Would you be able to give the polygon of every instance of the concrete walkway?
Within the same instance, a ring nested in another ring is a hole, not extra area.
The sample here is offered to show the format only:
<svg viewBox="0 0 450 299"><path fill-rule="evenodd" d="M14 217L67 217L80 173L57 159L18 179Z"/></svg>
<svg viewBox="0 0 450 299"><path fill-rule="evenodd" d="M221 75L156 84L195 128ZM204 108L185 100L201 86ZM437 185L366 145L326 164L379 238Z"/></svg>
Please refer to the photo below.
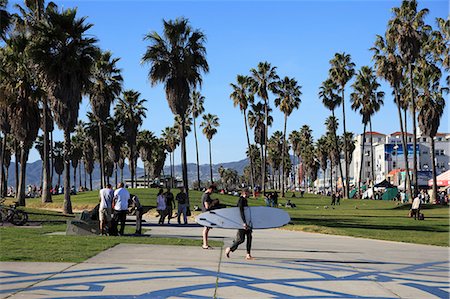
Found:
<svg viewBox="0 0 450 299"><path fill-rule="evenodd" d="M223 249L204 250L198 247L122 244L105 251L82 263L0 263L0 296L4 298L200 298L434 298L449 298L449 248L419 245L279 230L258 230L253 233L253 254L257 260L245 261L245 243L228 260L223 254ZM152 235L197 238L201 235L201 227L158 226L150 224ZM222 240L229 246L236 231L231 230L213 229L210 233L211 239Z"/></svg>

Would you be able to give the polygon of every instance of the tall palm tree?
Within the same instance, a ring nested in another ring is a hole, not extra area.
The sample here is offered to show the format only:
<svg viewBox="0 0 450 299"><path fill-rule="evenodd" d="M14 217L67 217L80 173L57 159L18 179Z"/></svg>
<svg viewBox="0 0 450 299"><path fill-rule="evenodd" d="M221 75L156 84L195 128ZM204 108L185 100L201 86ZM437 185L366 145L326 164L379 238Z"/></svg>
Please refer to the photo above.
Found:
<svg viewBox="0 0 450 299"><path fill-rule="evenodd" d="M36 83L36 76L29 70L31 63L28 53L26 50L29 44L29 39L24 32L18 32L17 35L6 41L6 46L1 50L2 72L2 90L6 98L9 120L12 133L19 145L20 151L15 151L20 153L20 175L18 183L18 191L15 196L21 206L25 206L25 194L26 164L29 152L38 134L40 123L40 113L38 105L38 99L42 93L40 88Z"/></svg>
<svg viewBox="0 0 450 299"><path fill-rule="evenodd" d="M144 107L145 99L140 99L140 93L133 90L127 90L123 92L123 97L119 99L114 109L115 113L115 117L124 129L125 136L129 149L129 157L128 157L131 176L131 187L134 188L135 177L136 173L136 154L137 156L136 144L138 129L142 124L143 120L146 116L147 107Z"/></svg>
<svg viewBox="0 0 450 299"><path fill-rule="evenodd" d="M100 186L102 189L105 185L105 180L104 171L105 167L104 162L104 143L103 128L104 124L110 115L110 107L114 100L118 98L121 92L123 80L120 69L118 69L116 65L120 58L112 58L112 52L106 51L100 54L94 65L90 82L89 89L90 103L92 108L92 112L98 123L98 130L100 166L101 179L100 180Z"/></svg>
<svg viewBox="0 0 450 299"><path fill-rule="evenodd" d="M180 140L179 131L174 127L167 127L162 131L161 136L164 141L165 147L169 154L170 170L172 185L173 188L174 166L174 153L175 149L179 146Z"/></svg>
<svg viewBox="0 0 450 299"><path fill-rule="evenodd" d="M85 18L77 18L77 9L62 10L60 13L56 8L47 10L45 22L40 22L36 27L36 33L30 48L32 58L46 83L51 102L51 108L59 128L64 131L64 159L65 163L64 188L65 192L64 199L64 213L72 215L72 208L70 198L70 134L74 129L78 118L79 106L83 93L87 90L88 80L91 75L91 68L99 52L95 45L96 39L92 37L87 37L87 32L93 25L85 23Z"/></svg>
<svg viewBox="0 0 450 299"><path fill-rule="evenodd" d="M285 157L286 133L287 122L288 118L294 109L298 109L301 102L300 98L301 94L300 87L294 78L286 77L278 83L275 88L275 93L277 97L274 102L276 107L279 107L281 112L284 113L284 129L283 134L282 167L283 171L282 182L281 188L282 192L281 196L284 197L285 191L285 173L286 173L284 161L285 161Z"/></svg>
<svg viewBox="0 0 450 299"><path fill-rule="evenodd" d="M327 131L327 136L329 141L329 145L330 149L329 154L331 173L332 176L333 168L333 164L341 166L340 165L340 161L341 145L337 136L336 132L339 125L337 117L331 116L325 120L325 124ZM343 178L342 175L342 168L340 167L340 168L341 178ZM337 190L337 184L335 184L336 188ZM331 184L331 186L331 191L333 188Z"/></svg>
<svg viewBox="0 0 450 299"><path fill-rule="evenodd" d="M291 132L289 136L289 142L293 151L293 156L297 158L297 162L296 164L294 159L294 165L298 165L299 163L298 158L300 155L299 156L300 144L300 132L296 130L295 130ZM296 178L296 171L294 171L294 184L295 186L297 181Z"/></svg>
<svg viewBox="0 0 450 299"><path fill-rule="evenodd" d="M345 98L344 94L345 86L348 82L353 76L355 72L354 68L355 64L351 60L350 54L342 53L336 53L334 57L330 62L331 67L329 71L329 75L334 82L339 85L342 101L343 124L344 136L346 133L346 126L345 103ZM349 162L345 154L345 184L344 189L347 199L349 195ZM347 153L347 143L344 139L344 153Z"/></svg>
<svg viewBox="0 0 450 299"><path fill-rule="evenodd" d="M191 90L202 83L202 72L207 73L209 68L206 58L206 49L204 45L206 38L202 32L191 27L187 19L181 18L174 20L164 21L163 37L156 32L151 32L145 36L145 40L151 42L144 55L142 61L151 65L148 77L153 85L164 82L166 97L170 108L173 113L181 118L181 154L183 185L188 189L187 162L186 156L185 123L186 113L190 103L189 97Z"/></svg>
<svg viewBox="0 0 450 299"><path fill-rule="evenodd" d="M314 144L313 139L312 132L311 128L307 125L303 125L300 130L300 155L302 159L302 163L306 169L306 173L313 169L314 165ZM306 186L306 178L305 180L305 188Z"/></svg>
<svg viewBox="0 0 450 299"><path fill-rule="evenodd" d="M203 121L200 125L200 127L204 127L202 131L208 140L209 144L210 170L210 175L211 183L213 183L212 159L211 144L211 140L213 137L217 132L217 128L219 125L219 118L215 115L209 113L202 116L203 120Z"/></svg>
<svg viewBox="0 0 450 299"><path fill-rule="evenodd" d="M417 160L417 155L416 151L417 143L416 116L416 100L414 94L413 70L415 61L419 57L422 46L425 39L425 32L431 28L424 23L424 18L429 13L428 9L417 10L417 0L403 0L401 6L392 8L393 15L388 24L387 38L391 42L395 43L403 63L408 65L411 109L413 125L413 166L414 194L418 193Z"/></svg>
<svg viewBox="0 0 450 299"><path fill-rule="evenodd" d="M252 92L251 94L249 83L249 77L241 75L237 75L236 79L237 83L236 84L232 83L229 85L234 89L230 95L231 100L232 99L234 107L239 106L240 110L244 117L244 124L246 133L247 141L247 145L250 149L250 141L247 122L247 112L248 106L254 102L254 96ZM255 196L254 189L255 184L254 183L254 168L252 159L249 159L250 165L250 182L253 192L253 196Z"/></svg>
<svg viewBox="0 0 450 299"><path fill-rule="evenodd" d="M191 94L191 98L190 115L191 113L193 119L194 133L196 152L197 173L198 185L199 190L201 190L200 172L199 161L198 141L197 137L196 128L196 118L201 115L204 111L204 103L205 97L202 95L197 91L193 91Z"/></svg>
<svg viewBox="0 0 450 299"><path fill-rule="evenodd" d="M82 148L83 144L83 140L78 137L80 136L74 135L71 139L71 146L72 144L70 156L73 169L73 175L74 179L73 184L76 190L77 177L76 173L78 166L81 168L81 164L79 163L83 156L83 150Z"/></svg>
<svg viewBox="0 0 450 299"><path fill-rule="evenodd" d="M339 90L338 84L329 78L323 82L320 88L319 95L319 99L321 99L324 106L331 111L332 117L336 121L334 110L343 103L343 98L338 94ZM338 152L339 156L341 152L341 147L338 146L337 126L333 129L329 128L333 136L329 136L334 143L334 147ZM342 180L344 179L344 175L342 167L341 159L339 157L336 162L339 167L339 170ZM330 124L335 124L335 122L331 122Z"/></svg>
<svg viewBox="0 0 450 299"><path fill-rule="evenodd" d="M364 147L366 128L367 124L369 124L371 133L370 136L371 147L372 183L372 187L374 184L376 179L374 171L374 157L373 138L372 123L371 119L375 112L379 111L381 105L383 105L384 92L377 90L380 86L375 75L373 70L367 66L363 66L356 76L355 82L352 86L355 91L350 95L353 110L359 110L362 117L362 121L364 126L363 143L361 153L361 157L360 174L358 182L358 190L360 186L364 152Z"/></svg>
<svg viewBox="0 0 450 299"><path fill-rule="evenodd" d="M404 191L408 190L408 193L411 199L412 192L411 187L411 182L409 172L409 166L406 133L406 127L404 127L402 113L402 103L400 93L400 88L403 76L403 66L400 57L395 52L395 47L381 36L377 35L374 47L370 48L374 52L373 59L375 62L376 71L378 76L389 82L394 91L394 101L397 107L398 116L400 124L400 128L402 139L401 139L404 156L404 161L406 170L405 173L405 182ZM405 125L406 123L406 117L405 119Z"/></svg>
<svg viewBox="0 0 450 299"><path fill-rule="evenodd" d="M316 143L315 147L316 155L320 163L321 167L323 171L323 178L324 186L325 188L326 175L326 171L328 167L328 152L329 154L328 142L326 136L321 136L316 142Z"/></svg>
<svg viewBox="0 0 450 299"><path fill-rule="evenodd" d="M55 142L54 149L53 158L54 156L53 166L54 164L55 171L58 175L58 180L56 185L61 186L61 175L63 174L64 170L64 146L63 142Z"/></svg>
<svg viewBox="0 0 450 299"><path fill-rule="evenodd" d="M144 164L144 183L145 187L148 187L147 182L148 176L149 178L148 172L148 168L150 160L151 162L152 150L153 150L152 145L153 147L152 140L155 139L154 133L147 130L143 130L138 133L137 140L137 149L139 153L139 155L141 159Z"/></svg>
<svg viewBox="0 0 450 299"><path fill-rule="evenodd" d="M449 89L446 87L440 87L440 82L442 75L441 71L433 61L428 61L424 59L419 59L417 67L418 72L417 79L417 85L419 89L418 102L418 106L419 110L418 119L420 129L423 135L429 137L431 150L430 151L432 164L433 182L433 186L432 203L437 199L437 191L435 149L435 144L434 139L437 133L444 110L445 106L445 101L443 93L448 93Z"/></svg>
<svg viewBox="0 0 450 299"><path fill-rule="evenodd" d="M6 9L8 2L7 0L0 0L0 21L1 19L0 26L0 38L5 39L6 39L6 34L11 25L12 21L12 16L8 12Z"/></svg>
<svg viewBox="0 0 450 299"><path fill-rule="evenodd" d="M267 144L266 141L265 116L265 106L261 101L255 104L251 104L251 109L248 114L248 120L250 128L254 128L254 139L257 144L260 144L261 158L261 164L266 163L264 156L264 146ZM269 115L268 118L268 123L270 127L272 125L273 119L270 113L272 109L268 107L267 111ZM265 166L261 165L261 176L267 176L267 171ZM261 178L261 182L265 181L265 178ZM263 186L260 187L263 188Z"/></svg>
<svg viewBox="0 0 450 299"><path fill-rule="evenodd" d="M269 104L269 97L268 92L273 91L279 79L278 75L276 73L276 67L272 67L272 65L266 61L267 62L260 62L257 67L257 69L251 69L251 78L249 82L252 92L258 96L263 100L264 104L265 125L264 128L264 140L268 141L269 114L270 107ZM265 142L264 153L262 163L262 185L263 191L265 194L265 170L267 154L267 145Z"/></svg>

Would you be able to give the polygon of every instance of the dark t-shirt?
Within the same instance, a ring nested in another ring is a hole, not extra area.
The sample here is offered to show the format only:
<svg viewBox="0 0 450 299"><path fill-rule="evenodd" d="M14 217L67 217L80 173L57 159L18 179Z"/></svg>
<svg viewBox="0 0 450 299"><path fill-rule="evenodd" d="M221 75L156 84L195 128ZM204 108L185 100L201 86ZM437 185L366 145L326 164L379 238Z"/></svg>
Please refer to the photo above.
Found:
<svg viewBox="0 0 450 299"><path fill-rule="evenodd" d="M166 205L172 207L175 205L173 193L169 192L166 192L165 195L166 201Z"/></svg>
<svg viewBox="0 0 450 299"><path fill-rule="evenodd" d="M178 193L176 196L176 200L178 203L179 204L186 204L187 202L187 197L186 193Z"/></svg>
<svg viewBox="0 0 450 299"><path fill-rule="evenodd" d="M205 206L206 201L210 206L212 202L211 196L210 198L210 194L205 192L204 194L203 192L202 199L202 210L203 212L207 211L206 207Z"/></svg>
<svg viewBox="0 0 450 299"><path fill-rule="evenodd" d="M240 210L241 217L244 223L246 223L245 215L244 211L244 207L248 207L248 202L247 198L245 198L241 196L238 201L237 206Z"/></svg>

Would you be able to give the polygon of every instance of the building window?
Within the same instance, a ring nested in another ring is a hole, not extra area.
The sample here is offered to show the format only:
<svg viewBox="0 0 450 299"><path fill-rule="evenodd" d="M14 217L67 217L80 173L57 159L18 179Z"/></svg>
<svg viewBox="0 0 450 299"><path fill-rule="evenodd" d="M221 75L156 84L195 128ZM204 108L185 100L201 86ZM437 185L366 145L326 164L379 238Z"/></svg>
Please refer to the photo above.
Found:
<svg viewBox="0 0 450 299"><path fill-rule="evenodd" d="M383 140L380 138L378 138L378 142L381 142Z"/></svg>
<svg viewBox="0 0 450 299"><path fill-rule="evenodd" d="M396 162L394 160L393 165L394 170L397 166Z"/></svg>
<svg viewBox="0 0 450 299"><path fill-rule="evenodd" d="M429 151L422 151L422 155L423 153L424 155L429 153L427 152Z"/></svg>
<svg viewBox="0 0 450 299"><path fill-rule="evenodd" d="M421 139L423 140L421 141L426 142L427 141L425 137Z"/></svg>
<svg viewBox="0 0 450 299"><path fill-rule="evenodd" d="M435 155L438 156L444 156L445 154L444 150L442 149L437 149L439 150L435 150Z"/></svg>
<svg viewBox="0 0 450 299"><path fill-rule="evenodd" d="M370 167L370 161L367 161L366 164L367 167Z"/></svg>
<svg viewBox="0 0 450 299"><path fill-rule="evenodd" d="M437 140L438 141L442 141L442 137L438 137Z"/></svg>
<svg viewBox="0 0 450 299"><path fill-rule="evenodd" d="M412 138L410 136L408 139L408 142L412 142Z"/></svg>

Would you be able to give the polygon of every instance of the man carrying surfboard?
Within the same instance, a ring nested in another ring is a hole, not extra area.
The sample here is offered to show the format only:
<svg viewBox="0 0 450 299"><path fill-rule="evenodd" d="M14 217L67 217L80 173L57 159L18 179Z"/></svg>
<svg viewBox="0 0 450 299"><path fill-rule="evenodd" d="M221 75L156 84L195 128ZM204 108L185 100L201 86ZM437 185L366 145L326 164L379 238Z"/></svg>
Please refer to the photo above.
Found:
<svg viewBox="0 0 450 299"><path fill-rule="evenodd" d="M230 253L235 251L239 245L243 243L246 237L247 240L246 247L247 252L246 257L247 260L255 259L251 255L252 230L252 223L247 223L244 210L244 207L248 207L248 199L249 193L247 189L244 189L241 193L241 195L238 201L237 207L239 208L243 224L243 228L238 230L236 237L231 247L226 248L225 253L227 258L230 258Z"/></svg>
<svg viewBox="0 0 450 299"><path fill-rule="evenodd" d="M214 185L210 185L207 190L206 190L202 196L202 211L205 212L210 210L212 206L213 201L210 196L213 192L215 190L215 186ZM208 237L209 231L212 227L205 226L202 235L203 239L203 243L202 248L205 249L212 249L212 247L208 245Z"/></svg>

